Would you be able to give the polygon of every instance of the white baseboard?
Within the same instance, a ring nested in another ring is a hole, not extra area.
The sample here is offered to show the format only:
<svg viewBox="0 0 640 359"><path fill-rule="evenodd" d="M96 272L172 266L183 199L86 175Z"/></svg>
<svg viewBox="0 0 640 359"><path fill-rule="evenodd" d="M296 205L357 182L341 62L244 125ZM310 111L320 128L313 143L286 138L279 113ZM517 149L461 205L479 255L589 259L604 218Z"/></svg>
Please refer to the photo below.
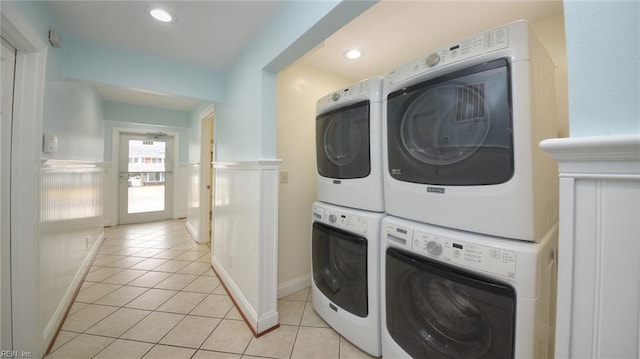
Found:
<svg viewBox="0 0 640 359"><path fill-rule="evenodd" d="M196 228L187 220L185 224L185 226L187 230L190 234L193 240L197 243L198 243L198 232Z"/></svg>
<svg viewBox="0 0 640 359"><path fill-rule="evenodd" d="M65 317L67 311L74 301L76 293L79 291L84 279L100 249L105 237L104 236L104 232L101 232L85 259L80 269L74 278L48 324L46 326L43 333L43 337L45 345L45 350L49 347Z"/></svg>
<svg viewBox="0 0 640 359"><path fill-rule="evenodd" d="M278 299L282 298L301 290L310 287L311 283L311 273L305 275L283 283L278 286L277 295Z"/></svg>

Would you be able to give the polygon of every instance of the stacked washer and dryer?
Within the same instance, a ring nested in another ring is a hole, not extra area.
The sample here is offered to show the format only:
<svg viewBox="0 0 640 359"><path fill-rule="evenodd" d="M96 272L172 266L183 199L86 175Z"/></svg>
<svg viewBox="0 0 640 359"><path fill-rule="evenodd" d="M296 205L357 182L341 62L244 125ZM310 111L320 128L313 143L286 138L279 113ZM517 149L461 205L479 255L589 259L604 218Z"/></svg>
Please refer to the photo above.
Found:
<svg viewBox="0 0 640 359"><path fill-rule="evenodd" d="M384 77L383 126L383 151L385 207L388 216L383 220L381 261L382 355L391 358L549 358L553 356L555 315L556 255L558 232L558 184L556 163L538 148L540 140L557 137L554 92L554 65L526 21L518 21L458 41L388 72Z"/></svg>
<svg viewBox="0 0 640 359"><path fill-rule="evenodd" d="M388 72L383 79L370 79L326 96L318 102L316 124L318 201L313 207L312 254L312 290L314 310L338 332L371 355L392 358L549 358L553 356L558 230L558 182L555 162L538 148L540 140L557 137L554 92L554 65L526 21L518 21L458 41Z"/></svg>
<svg viewBox="0 0 640 359"><path fill-rule="evenodd" d="M380 291L380 237L381 221L384 216L384 205L382 167L382 77L373 77L329 94L318 101L316 123L317 185L317 202L313 204L312 219L312 298L315 311L332 327L351 342L373 356L381 356Z"/></svg>

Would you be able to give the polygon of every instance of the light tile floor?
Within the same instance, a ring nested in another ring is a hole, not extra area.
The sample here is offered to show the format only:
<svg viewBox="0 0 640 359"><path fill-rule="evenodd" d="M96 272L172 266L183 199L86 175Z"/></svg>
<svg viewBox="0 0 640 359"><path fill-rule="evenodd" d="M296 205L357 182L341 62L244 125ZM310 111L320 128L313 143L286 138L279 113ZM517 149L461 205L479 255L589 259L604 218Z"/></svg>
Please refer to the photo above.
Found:
<svg viewBox="0 0 640 359"><path fill-rule="evenodd" d="M186 230L184 219L151 223L120 226L106 229L104 243L88 274L47 359L123 358L191 358L195 359L272 358L371 358L330 328L313 310L308 288L277 301L281 327L259 338L254 338L210 266L209 246L195 244Z"/></svg>

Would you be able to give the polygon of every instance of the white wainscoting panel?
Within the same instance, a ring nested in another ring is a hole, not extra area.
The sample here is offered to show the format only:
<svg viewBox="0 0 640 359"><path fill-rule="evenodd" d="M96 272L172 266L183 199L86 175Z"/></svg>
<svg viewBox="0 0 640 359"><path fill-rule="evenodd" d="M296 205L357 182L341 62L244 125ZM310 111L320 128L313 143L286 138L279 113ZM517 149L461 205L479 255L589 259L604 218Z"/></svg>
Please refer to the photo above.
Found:
<svg viewBox="0 0 640 359"><path fill-rule="evenodd" d="M67 309L70 305L104 238L103 223L104 198L105 166L100 164L49 160L41 167L40 244L40 307L40 314L42 333L45 345L50 343L62 321Z"/></svg>
<svg viewBox="0 0 640 359"><path fill-rule="evenodd" d="M178 167L178 172L176 176L177 181L175 182L177 187L174 193L175 193L174 199L175 203L175 211L174 218L188 218L188 194L190 182L190 167L188 163L180 163Z"/></svg>
<svg viewBox="0 0 640 359"><path fill-rule="evenodd" d="M188 180L187 187L188 185L187 202L187 216L186 227L194 240L194 241L198 241L198 231L200 224L200 195L199 191L200 183L200 167L198 162L188 164Z"/></svg>
<svg viewBox="0 0 640 359"><path fill-rule="evenodd" d="M279 160L266 161L238 162L214 162L215 171L214 188L214 212L212 262L213 266L254 333L258 335L278 325L277 298L277 235Z"/></svg>
<svg viewBox="0 0 640 359"><path fill-rule="evenodd" d="M556 339L556 358L639 358L640 316L640 134L545 140L540 146L559 162L560 191L560 218L558 296Z"/></svg>

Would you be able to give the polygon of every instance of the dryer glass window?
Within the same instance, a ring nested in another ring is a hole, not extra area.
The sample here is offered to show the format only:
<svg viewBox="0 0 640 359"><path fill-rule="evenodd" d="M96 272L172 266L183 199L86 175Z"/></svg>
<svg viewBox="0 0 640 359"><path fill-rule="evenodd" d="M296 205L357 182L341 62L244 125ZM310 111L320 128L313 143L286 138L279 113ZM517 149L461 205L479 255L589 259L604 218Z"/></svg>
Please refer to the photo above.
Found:
<svg viewBox="0 0 640 359"><path fill-rule="evenodd" d="M364 101L317 116L316 123L316 148L318 173L324 177L340 179L366 178L370 172L370 131L369 127L370 105L369 101Z"/></svg>
<svg viewBox="0 0 640 359"><path fill-rule="evenodd" d="M416 183L442 185L484 185L504 183L513 176L513 159L510 82L509 77L509 65L507 59L499 59L426 81L391 93L387 99L388 160L390 175L397 180Z"/></svg>
<svg viewBox="0 0 640 359"><path fill-rule="evenodd" d="M385 293L387 330L393 339L406 352L414 358L465 358L472 359L483 358L502 359L513 358L514 352L516 295L514 290L509 286L491 281L473 274L448 267L436 262L390 247L386 252L386 289Z"/></svg>
<svg viewBox="0 0 640 359"><path fill-rule="evenodd" d="M344 310L363 318L368 316L367 279L367 239L318 223L314 223L312 238L312 258L313 276L315 284L329 300Z"/></svg>

